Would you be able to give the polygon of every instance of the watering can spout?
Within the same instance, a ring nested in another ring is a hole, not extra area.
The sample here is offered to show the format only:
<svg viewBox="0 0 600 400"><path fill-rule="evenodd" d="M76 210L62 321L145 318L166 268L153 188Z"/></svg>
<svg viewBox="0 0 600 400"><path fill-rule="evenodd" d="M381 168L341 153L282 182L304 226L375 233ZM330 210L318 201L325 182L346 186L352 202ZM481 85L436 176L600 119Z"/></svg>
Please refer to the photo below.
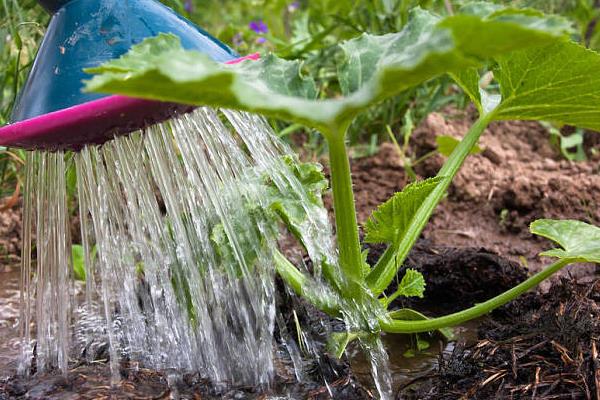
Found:
<svg viewBox="0 0 600 400"><path fill-rule="evenodd" d="M63 6L71 0L38 0L38 4L39 2L47 11L51 13L55 13L57 11Z"/></svg>
<svg viewBox="0 0 600 400"><path fill-rule="evenodd" d="M184 48L201 52L218 62L229 62L239 57L235 52L200 28L156 0L37 0L41 5L53 15L29 75L17 100L11 116L11 124L0 128L0 145L33 149L78 149L87 144L101 144L119 134L125 134L169 118L174 114L191 110L189 106L177 105L83 92L83 81L90 78L83 69L97 66L123 55L133 46L148 38L163 33L173 34L179 37Z"/></svg>

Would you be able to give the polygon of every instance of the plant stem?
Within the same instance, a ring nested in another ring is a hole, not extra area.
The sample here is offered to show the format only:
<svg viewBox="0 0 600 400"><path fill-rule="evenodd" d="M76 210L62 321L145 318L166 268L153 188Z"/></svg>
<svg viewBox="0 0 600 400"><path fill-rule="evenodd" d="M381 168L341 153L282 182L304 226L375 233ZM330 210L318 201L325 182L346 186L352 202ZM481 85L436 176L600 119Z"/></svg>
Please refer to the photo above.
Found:
<svg viewBox="0 0 600 400"><path fill-rule="evenodd" d="M274 262L276 271L288 286L291 287L294 292L300 296L303 296L304 289L307 284L307 277L303 274L281 253L276 248L274 251Z"/></svg>
<svg viewBox="0 0 600 400"><path fill-rule="evenodd" d="M355 298L361 296L361 292L354 283L362 282L362 262L354 197L350 165L345 143L345 135L341 134L328 135L329 154L336 226L336 232L340 258L340 265L345 276L350 280L343 296Z"/></svg>
<svg viewBox="0 0 600 400"><path fill-rule="evenodd" d="M296 268L285 256L275 249L273 254L274 258L275 269L279 275L284 281L297 295L306 299L314 305L318 309L334 317L339 317L340 306L337 297L333 297L331 292L319 290L314 290L317 288L316 283Z"/></svg>
<svg viewBox="0 0 600 400"><path fill-rule="evenodd" d="M305 126L304 125L296 123L289 126L277 133L278 138L282 138L303 128Z"/></svg>
<svg viewBox="0 0 600 400"><path fill-rule="evenodd" d="M386 289L396 276L398 269L403 263L429 220L434 210L445 195L450 184L474 146L478 143L480 137L494 116L492 112L479 118L453 152L437 175L444 178L438 185L421 206L415 215L412 223L396 249L391 248L387 251L395 252L396 257L390 257L388 262L377 265L368 276L366 280L369 287L374 295L379 295Z"/></svg>
<svg viewBox="0 0 600 400"><path fill-rule="evenodd" d="M441 317L427 320L417 321L400 321L396 320L388 321L381 321L381 327L383 331L391 333L413 333L428 332L447 327L451 327L469 320L482 316L507 303L534 287L553 274L572 262L572 260L560 260L511 289L485 302L459 312Z"/></svg>

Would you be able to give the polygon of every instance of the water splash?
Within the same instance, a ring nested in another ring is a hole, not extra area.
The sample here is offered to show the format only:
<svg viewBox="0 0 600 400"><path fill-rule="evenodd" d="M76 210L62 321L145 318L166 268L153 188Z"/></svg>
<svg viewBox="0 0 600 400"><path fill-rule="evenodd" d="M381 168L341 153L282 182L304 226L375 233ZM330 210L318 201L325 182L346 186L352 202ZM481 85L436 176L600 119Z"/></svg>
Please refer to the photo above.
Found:
<svg viewBox="0 0 600 400"><path fill-rule="evenodd" d="M91 360L107 341L114 382L119 380L119 361L125 358L143 362L146 366L162 370L196 371L216 382L268 385L273 375L273 331L275 321L273 251L279 233L266 212L268 199L260 182L265 173L280 190L295 192L299 199L306 195L302 186L280 157L289 151L278 143L262 119L246 114L201 109L193 113L110 142L101 147L91 146L72 156L77 176L77 194L86 271L85 287L73 284L70 247L65 176L69 157L62 153L33 152L29 154L25 201L22 329L24 356L22 371L28 371L34 358L38 372L57 368L67 372L69 356ZM311 231L310 255L335 262L335 257L325 211L306 203L308 219L303 228ZM37 266L33 268L29 252L34 231L36 236ZM33 336L29 329L31 319L36 321L37 333Z"/></svg>
<svg viewBox="0 0 600 400"><path fill-rule="evenodd" d="M24 233L22 287L22 326L23 349L22 374L32 370L32 360L38 373L58 368L66 374L71 360L109 358L113 383L120 381L119 366L123 359L141 362L144 366L170 372L171 379L178 380L176 373L197 372L215 382L269 386L274 373L273 330L276 322L273 250L277 248L278 228L269 212L269 197L264 177L282 193L292 193L307 217L300 226L306 250L314 263L310 269L300 266L316 280L311 290L332 292L321 279L321 264L338 265L326 209L310 201L307 191L282 156L292 154L275 136L262 118L250 114L205 108L101 145L90 146L75 154L29 152L24 207ZM84 284L73 281L66 175L72 162L77 178L76 194L86 275ZM320 357L314 345L302 337L297 345L287 333L287 347L301 381L301 353ZM388 392L387 378L376 371L385 370L385 353L380 346L372 347L374 375L381 393ZM351 328L377 318L367 309L358 321L345 321ZM36 266L29 255L34 245L37 250Z"/></svg>
<svg viewBox="0 0 600 400"><path fill-rule="evenodd" d="M381 338L377 337L378 338L366 340L361 342L361 346L369 360L371 367L371 375L372 377L381 400L392 400L392 377L388 355Z"/></svg>

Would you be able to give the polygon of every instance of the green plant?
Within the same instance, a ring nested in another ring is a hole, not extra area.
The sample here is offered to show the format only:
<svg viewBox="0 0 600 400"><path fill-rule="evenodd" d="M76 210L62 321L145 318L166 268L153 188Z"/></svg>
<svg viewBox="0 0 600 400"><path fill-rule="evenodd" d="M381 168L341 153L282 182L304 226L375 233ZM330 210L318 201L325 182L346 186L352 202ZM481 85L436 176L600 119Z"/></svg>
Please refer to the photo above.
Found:
<svg viewBox="0 0 600 400"><path fill-rule="evenodd" d="M19 89L24 81L35 56L37 45L43 34L43 26L48 18L46 13L40 8L34 0L19 1L15 0L1 0L0 5L0 63L4 66L0 71L0 126L9 121L9 117Z"/></svg>
<svg viewBox="0 0 600 400"><path fill-rule="evenodd" d="M385 292L464 161L473 150L488 124L496 120L550 120L592 129L600 129L600 106L595 100L600 94L600 56L567 39L568 24L560 17L547 17L536 11L504 8L488 3L475 3L464 6L456 15L441 18L420 9L414 9L402 32L381 36L366 35L341 44L344 56L338 66L338 80L345 97L315 101L318 91L313 78L301 75L300 63L267 56L259 61L230 66L218 65L199 53L184 51L175 37L164 35L145 41L125 56L89 71L96 75L88 84L88 90L129 95L161 100L245 110L306 125L320 131L328 143L339 257L336 266L320 260L326 285L300 271L280 254L276 254L277 271L291 288L321 309L346 321L348 332L331 336L334 353L341 354L349 341L356 339L370 340L382 331L394 333L416 333L443 329L487 313L520 295L570 263L582 261L600 262L599 228L573 221L538 221L531 227L533 232L557 241L564 249L543 253L560 260L510 290L490 300L454 314L432 319L409 309L390 310L393 298L400 296L422 296L426 287L423 277L415 271L408 271L393 294ZM480 116L461 142L457 144L436 178L413 183L378 208L365 226L365 242L387 244L388 249L374 267L367 265L360 245L348 155L345 140L352 121L371 106L444 74L449 74L477 106ZM492 72L500 89L499 93L490 93L479 87L481 72ZM564 68L564 59L572 60L568 68Z"/></svg>
<svg viewBox="0 0 600 400"><path fill-rule="evenodd" d="M34 57L38 42L43 32L39 23L43 23L47 18L42 10L34 0L19 1L15 0L0 0L0 65L3 65L0 69L0 126L10 121L10 114L17 96L18 91L24 82ZM12 195L17 202L20 192L20 184L22 176L21 166L25 163L25 152L20 150L0 148L0 199Z"/></svg>
<svg viewBox="0 0 600 400"><path fill-rule="evenodd" d="M319 83L319 98L333 97L342 94L338 80L336 61L340 56L339 42L356 37L365 32L384 34L400 30L407 22L409 9L418 6L442 12L446 10L443 0L376 0L368 1L346 0L333 1L329 0L293 1L287 0L218 1L214 0L200 1L187 1L190 18L225 42L232 43L234 48L241 53L270 50L279 57L303 61L303 69L310 72ZM385 140L385 126L389 125L395 130L402 122L402 117L407 110L412 110L414 119L418 123L422 117L453 100L455 92L451 90L453 83L451 79L443 76L406 91L366 110L355 118L346 136L351 145L361 147L357 151L364 154L373 150L375 141ZM308 129L303 132L309 137L304 147L319 156L326 148L321 136ZM287 123L272 118L270 122L277 131L287 131ZM164 0L167 5L176 6L177 11L184 11L183 2L175 0ZM294 131L303 131L301 127L296 126ZM256 29L259 22L264 29Z"/></svg>
<svg viewBox="0 0 600 400"><path fill-rule="evenodd" d="M550 141L553 146L558 149L564 158L573 161L586 161L587 158L583 144L584 144L584 131L581 129L577 129L574 133L564 136L561 130L549 123L543 122L542 125L547 129L550 134Z"/></svg>

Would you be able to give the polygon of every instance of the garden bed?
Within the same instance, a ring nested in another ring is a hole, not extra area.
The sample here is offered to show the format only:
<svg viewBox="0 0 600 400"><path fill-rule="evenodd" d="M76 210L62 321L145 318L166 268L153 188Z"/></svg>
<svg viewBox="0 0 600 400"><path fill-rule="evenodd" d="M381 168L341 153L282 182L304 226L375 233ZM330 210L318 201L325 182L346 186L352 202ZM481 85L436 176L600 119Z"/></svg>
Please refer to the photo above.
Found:
<svg viewBox="0 0 600 400"><path fill-rule="evenodd" d="M545 262L538 254L552 245L528 233L529 222L539 218L577 219L600 225L600 155L590 150L599 143L588 142L589 161L577 163L565 161L551 145L547 131L537 123L493 123L482 140L483 153L470 157L452 185L449 195L436 211L421 240L409 257L407 265L423 272L428 285L425 299L405 301L406 305L432 315L451 312L482 301L511 287L525 278L529 271L538 271ZM544 285L541 292L529 294L479 321L479 328L472 326L457 330L457 341L446 345L437 337L428 338L431 348L409 359L402 357L412 342L393 335L383 337L389 348L398 397L439 399L472 398L594 398L600 393L599 324L600 286L596 267L576 266L564 270L562 278ZM300 398L329 398L328 389L322 382L325 377L335 398L361 399L372 397L373 389L360 357L337 361L324 354L324 327L318 322L325 316L297 299L292 302L280 284L282 325L278 328L279 347L278 372L271 393L289 393ZM168 377L133 364L123 364L122 371L125 378L117 390L108 387L109 373L106 364L77 365L67 377L39 377L29 382L14 378L0 383L0 397L63 398L76 394L83 398L96 398L112 394L126 398L169 398ZM393 145L383 144L377 155L354 160L352 167L360 222L365 222L373 208L408 183L400 159ZM460 137L472 123L471 112L448 111L444 114L432 113L414 133L410 147L417 157L435 149L435 135L445 134ZM292 303L321 356L320 360L305 361L303 384L296 384L293 367L280 339L281 326L293 333ZM183 398L268 398L260 388L217 388L196 376L187 376L175 386ZM422 177L433 176L444 160L438 155L417 166L415 171ZM20 216L12 209L10 219L17 221L10 232L3 232L2 237L20 237ZM369 257L375 260L380 249L372 246ZM15 245L11 260L16 261L20 246ZM0 282L5 282L5 272L0 271Z"/></svg>

